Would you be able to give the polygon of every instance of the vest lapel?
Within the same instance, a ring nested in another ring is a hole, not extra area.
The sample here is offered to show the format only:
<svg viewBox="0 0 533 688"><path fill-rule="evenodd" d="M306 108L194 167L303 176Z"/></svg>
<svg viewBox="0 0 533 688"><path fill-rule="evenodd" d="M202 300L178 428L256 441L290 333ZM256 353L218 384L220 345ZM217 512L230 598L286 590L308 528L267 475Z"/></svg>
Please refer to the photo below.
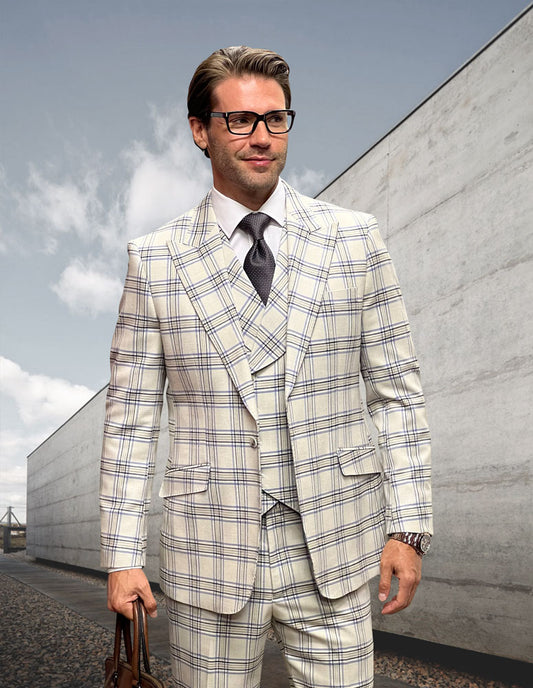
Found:
<svg viewBox="0 0 533 688"><path fill-rule="evenodd" d="M255 336L255 345L252 349L250 357L250 365L252 374L267 366L285 354L286 350L287 316L288 282L287 233L284 231L276 259L276 266L271 289L266 306L262 307Z"/></svg>
<svg viewBox="0 0 533 688"><path fill-rule="evenodd" d="M268 302L264 305L243 269L241 264L228 244L223 237L225 258L228 265L228 273L234 300L242 331L244 343L249 352L249 361L252 374L271 363L284 354L286 349L287 294L288 288L286 238L284 231L276 260L276 267Z"/></svg>

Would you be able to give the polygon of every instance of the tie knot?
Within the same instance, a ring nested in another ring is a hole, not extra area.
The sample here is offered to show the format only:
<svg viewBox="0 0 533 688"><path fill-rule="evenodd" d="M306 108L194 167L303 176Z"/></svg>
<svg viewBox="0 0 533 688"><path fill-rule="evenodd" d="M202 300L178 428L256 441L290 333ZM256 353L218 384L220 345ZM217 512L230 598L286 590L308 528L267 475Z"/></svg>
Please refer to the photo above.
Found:
<svg viewBox="0 0 533 688"><path fill-rule="evenodd" d="M270 218L267 214L259 212L247 214L239 223L239 227L250 233L255 241L263 240L263 235L266 228L270 222Z"/></svg>

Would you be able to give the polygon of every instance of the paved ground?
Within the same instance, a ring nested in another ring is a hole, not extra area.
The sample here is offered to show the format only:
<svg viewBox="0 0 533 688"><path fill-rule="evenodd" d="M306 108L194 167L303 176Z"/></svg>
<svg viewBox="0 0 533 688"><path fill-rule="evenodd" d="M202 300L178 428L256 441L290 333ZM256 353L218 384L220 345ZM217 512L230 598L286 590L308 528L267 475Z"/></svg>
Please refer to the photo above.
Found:
<svg viewBox="0 0 533 688"><path fill-rule="evenodd" d="M0 555L0 573L8 576L55 600L62 605L113 633L115 622L114 615L107 611L105 588L85 581L77 577L69 577L50 568L36 565L11 557ZM262 688L288 688L288 681L282 658L274 642L267 642L263 669ZM166 614L160 608L158 619L149 619L150 646L151 654L168 662L168 635ZM410 688L408 683L376 675L375 688ZM17 618L12 621L14 633L16 632Z"/></svg>

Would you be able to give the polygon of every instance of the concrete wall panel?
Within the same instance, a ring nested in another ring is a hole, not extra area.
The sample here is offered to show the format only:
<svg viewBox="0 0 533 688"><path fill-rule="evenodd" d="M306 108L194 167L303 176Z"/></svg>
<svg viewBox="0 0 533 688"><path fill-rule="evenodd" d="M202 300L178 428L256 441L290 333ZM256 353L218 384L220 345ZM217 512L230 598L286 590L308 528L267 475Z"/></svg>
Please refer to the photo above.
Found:
<svg viewBox="0 0 533 688"><path fill-rule="evenodd" d="M98 394L28 457L28 528L27 551L30 556L92 569L99 569L99 509L98 505L99 465L105 410L105 389ZM163 504L157 494L161 481L168 454L167 417L165 408L162 415L161 430L149 525L149 537L146 570L150 580L158 582L159 528Z"/></svg>

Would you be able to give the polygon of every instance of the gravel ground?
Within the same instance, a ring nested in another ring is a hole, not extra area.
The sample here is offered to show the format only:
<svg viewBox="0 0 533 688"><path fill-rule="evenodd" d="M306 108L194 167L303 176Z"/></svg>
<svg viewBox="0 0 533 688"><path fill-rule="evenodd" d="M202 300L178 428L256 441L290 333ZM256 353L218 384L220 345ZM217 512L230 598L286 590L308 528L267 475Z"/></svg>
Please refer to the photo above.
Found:
<svg viewBox="0 0 533 688"><path fill-rule="evenodd" d="M75 612L11 577L0 574L0 685L9 688L28 688L39 685L55 688L71 688L75 685L87 688L103 688L103 659L112 653L113 634L92 621L82 618ZM529 688L525 682L507 682L474 675L437 662L430 662L400 654L394 650L376 648L376 673L407 682L415 688ZM168 685L172 684L169 662L153 657L151 664L154 674ZM90 584L104 586L104 578L60 569L53 569L63 575L81 577ZM163 600L157 594L159 605Z"/></svg>
<svg viewBox="0 0 533 688"><path fill-rule="evenodd" d="M32 588L8 576L0 575L0 638L0 667L1 685L7 688L28 688L41 685L50 688L71 688L78 686L85 688L102 688L104 680L103 662L106 656L112 654L114 634ZM154 674L171 685L170 665L154 657L151 663Z"/></svg>

